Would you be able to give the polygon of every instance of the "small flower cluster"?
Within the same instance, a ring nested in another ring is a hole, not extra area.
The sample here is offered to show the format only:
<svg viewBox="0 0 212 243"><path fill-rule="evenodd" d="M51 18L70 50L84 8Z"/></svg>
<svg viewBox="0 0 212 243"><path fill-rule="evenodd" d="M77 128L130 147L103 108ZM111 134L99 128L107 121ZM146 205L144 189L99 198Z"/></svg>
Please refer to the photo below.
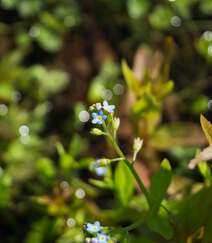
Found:
<svg viewBox="0 0 212 243"><path fill-rule="evenodd" d="M93 237L87 237L85 242L88 243L112 243L114 242L109 235L108 236L105 232L106 227L101 226L100 222L98 221L97 221L92 224L93 223L89 223L85 224L85 230L88 234L92 236Z"/></svg>
<svg viewBox="0 0 212 243"><path fill-rule="evenodd" d="M107 167L112 161L112 160L105 158L100 158L102 159L97 159L96 161L91 164L91 170L95 172L96 174L96 175L100 176L104 176L106 175L108 171L108 167Z"/></svg>
<svg viewBox="0 0 212 243"><path fill-rule="evenodd" d="M94 162L91 166L91 171L95 173L97 176L101 176L101 177L106 175L108 171L108 168L105 166L99 166L97 167Z"/></svg>
<svg viewBox="0 0 212 243"><path fill-rule="evenodd" d="M96 161L92 163L90 167L91 171L93 171L96 175L101 176L105 176L107 174L108 170L109 169L105 166L107 165L111 162L110 161L109 159L97 159Z"/></svg>
<svg viewBox="0 0 212 243"><path fill-rule="evenodd" d="M110 104L106 101L103 101L102 105L101 103L99 103L93 104L90 108L91 111L95 111L91 113L92 119L91 123L96 124L100 125L103 124L104 121L107 120L108 114L113 114L115 110L115 105L108 105Z"/></svg>
<svg viewBox="0 0 212 243"><path fill-rule="evenodd" d="M141 149L143 145L143 140L138 137L134 139L133 148L133 153L134 151L133 157L133 161L135 161L138 153Z"/></svg>

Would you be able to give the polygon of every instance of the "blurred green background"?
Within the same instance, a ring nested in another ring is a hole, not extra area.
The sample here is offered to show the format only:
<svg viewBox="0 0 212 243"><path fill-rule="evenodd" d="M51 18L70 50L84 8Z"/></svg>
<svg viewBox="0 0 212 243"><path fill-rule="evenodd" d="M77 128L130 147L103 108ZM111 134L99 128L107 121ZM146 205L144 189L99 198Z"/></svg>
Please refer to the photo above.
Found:
<svg viewBox="0 0 212 243"><path fill-rule="evenodd" d="M5 243L70 243L84 242L82 226L88 220L100 219L110 225L123 225L134 220L137 211L144 204L134 200L127 215L114 209L114 192L109 183L103 186L106 190L100 190L88 180L97 176L88 169L89 163L102 156L111 156L112 152L103 139L93 138L89 133L90 125L86 122L89 115L85 112L90 104L106 99L116 105L121 122L119 139L122 147L129 155L134 135L144 138L145 145L137 169L148 186L150 174L158 168L159 162L165 156L169 158L172 164L176 182L170 190L171 197L175 200L178 188L185 188L184 196L189 193L192 187L200 184L205 180L198 171L189 171L186 165L195 155L196 149L207 144L199 125L199 115L204 112L210 120L212 108L211 87L212 73L212 0L59 0L0 0L0 184L0 242ZM121 62L124 58L142 83L138 93L122 74ZM153 93L143 96L143 90L148 90L148 82L154 85ZM141 238L135 237L134 242L141 242Z"/></svg>

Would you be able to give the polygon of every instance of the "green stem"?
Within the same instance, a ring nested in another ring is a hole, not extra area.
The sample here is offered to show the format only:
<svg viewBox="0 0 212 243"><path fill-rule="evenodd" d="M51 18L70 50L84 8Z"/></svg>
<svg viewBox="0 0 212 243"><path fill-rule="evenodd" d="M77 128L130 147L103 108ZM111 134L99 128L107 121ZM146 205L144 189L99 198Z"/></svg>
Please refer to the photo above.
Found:
<svg viewBox="0 0 212 243"><path fill-rule="evenodd" d="M144 194L145 197L147 201L149 206L150 206L150 200L148 192L145 187L143 183L133 166L126 158L116 141L113 138L107 128L106 124L103 124L103 127L108 135L108 137L114 148L116 152L119 156L123 158L123 160L127 166L130 170L138 184L140 189Z"/></svg>
<svg viewBox="0 0 212 243"><path fill-rule="evenodd" d="M105 123L103 123L103 127L106 133L108 138L112 144L116 152L123 160L127 166L130 170L139 186L140 189L143 193L148 203L148 204L150 208L151 202L148 191L146 189L143 183L133 166L134 160L133 163L130 163L130 161L126 159L126 158L115 139L110 133ZM139 226L143 223L144 219L142 218L143 219L138 219L137 221L130 225L126 227L125 226L125 230L130 231L137 228ZM161 203L161 207L168 213L170 213L168 209L162 204Z"/></svg>
<svg viewBox="0 0 212 243"><path fill-rule="evenodd" d="M125 163L128 167L132 173L139 186L140 190L143 192L145 196L149 206L150 206L150 202L151 204L148 192L145 187L142 181L134 168L130 162L126 159L124 161Z"/></svg>
<svg viewBox="0 0 212 243"><path fill-rule="evenodd" d="M126 227L123 228L127 231L128 231L128 232L133 230L139 227L145 220L145 218L141 218L137 220L137 221L130 225Z"/></svg>
<svg viewBox="0 0 212 243"><path fill-rule="evenodd" d="M112 159L109 161L114 162L124 160L124 158L123 157L119 158Z"/></svg>

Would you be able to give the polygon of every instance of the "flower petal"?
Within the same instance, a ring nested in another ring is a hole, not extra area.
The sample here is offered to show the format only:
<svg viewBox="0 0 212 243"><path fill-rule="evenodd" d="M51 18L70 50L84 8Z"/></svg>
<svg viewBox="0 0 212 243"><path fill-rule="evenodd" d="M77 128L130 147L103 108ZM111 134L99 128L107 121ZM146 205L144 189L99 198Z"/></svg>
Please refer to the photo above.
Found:
<svg viewBox="0 0 212 243"><path fill-rule="evenodd" d="M99 120L96 118L95 118L91 121L93 124L97 124Z"/></svg>
<svg viewBox="0 0 212 243"><path fill-rule="evenodd" d="M90 115L94 118L96 118L98 114L95 112L94 112Z"/></svg>
<svg viewBox="0 0 212 243"><path fill-rule="evenodd" d="M101 103L96 103L95 105L97 110L100 110L102 107Z"/></svg>
<svg viewBox="0 0 212 243"><path fill-rule="evenodd" d="M109 105L107 101L105 99L103 102L103 106L107 106L106 107Z"/></svg>
<svg viewBox="0 0 212 243"><path fill-rule="evenodd" d="M101 125L103 122L103 120L99 120L98 119L97 124Z"/></svg>
<svg viewBox="0 0 212 243"><path fill-rule="evenodd" d="M102 110L98 112L98 115L102 116L104 114Z"/></svg>

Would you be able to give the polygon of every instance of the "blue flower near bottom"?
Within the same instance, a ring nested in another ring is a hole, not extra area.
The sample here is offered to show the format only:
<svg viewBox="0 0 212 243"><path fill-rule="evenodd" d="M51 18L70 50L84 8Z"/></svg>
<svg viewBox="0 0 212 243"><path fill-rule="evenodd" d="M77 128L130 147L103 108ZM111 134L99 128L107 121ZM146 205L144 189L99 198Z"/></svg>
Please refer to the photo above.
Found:
<svg viewBox="0 0 212 243"><path fill-rule="evenodd" d="M92 118L92 123L95 124L99 124L99 125L103 124L103 123L107 118L107 116L102 112L104 111L100 111L98 112L94 112L91 114L93 119Z"/></svg>
<svg viewBox="0 0 212 243"><path fill-rule="evenodd" d="M101 233L100 233L97 235L98 243L108 243L108 242L110 238L108 235Z"/></svg>
<svg viewBox="0 0 212 243"><path fill-rule="evenodd" d="M92 238L92 243L108 243L110 239L111 238L107 235L103 233L98 233L97 236L98 237Z"/></svg>
<svg viewBox="0 0 212 243"><path fill-rule="evenodd" d="M99 231L103 228L102 227L99 221L94 222L93 224L89 223L88 222L85 226L86 231L90 233L96 233L101 232Z"/></svg>

